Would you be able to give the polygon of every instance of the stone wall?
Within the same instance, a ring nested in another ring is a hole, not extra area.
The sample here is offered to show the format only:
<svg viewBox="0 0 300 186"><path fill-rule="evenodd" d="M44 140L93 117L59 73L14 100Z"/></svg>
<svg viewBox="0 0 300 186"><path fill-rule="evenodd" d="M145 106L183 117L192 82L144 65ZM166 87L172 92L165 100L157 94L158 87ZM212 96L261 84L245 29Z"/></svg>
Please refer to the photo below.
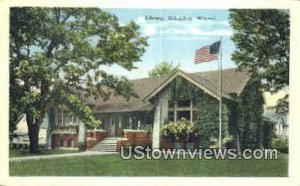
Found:
<svg viewBox="0 0 300 186"><path fill-rule="evenodd" d="M124 130L124 138L127 138L128 142L135 145L147 145L152 143L152 135L147 134L145 131L133 130Z"/></svg>
<svg viewBox="0 0 300 186"><path fill-rule="evenodd" d="M86 140L86 149L90 149L96 145L98 141L97 140L96 138L91 138L87 137Z"/></svg>
<svg viewBox="0 0 300 186"><path fill-rule="evenodd" d="M135 146L140 145L147 146L151 146L152 144L152 135L147 134L145 131L141 130L129 130L124 129L124 137L122 140L118 140L117 145L117 151L120 151L121 147L129 144Z"/></svg>
<svg viewBox="0 0 300 186"><path fill-rule="evenodd" d="M121 146L125 146L130 143L125 139L121 139L123 140L118 140L117 143L117 147L116 148L117 152L120 152L121 150Z"/></svg>
<svg viewBox="0 0 300 186"><path fill-rule="evenodd" d="M98 142L102 140L110 134L108 134L109 132L105 130L88 130L86 133L86 149L89 149L95 146L97 143Z"/></svg>

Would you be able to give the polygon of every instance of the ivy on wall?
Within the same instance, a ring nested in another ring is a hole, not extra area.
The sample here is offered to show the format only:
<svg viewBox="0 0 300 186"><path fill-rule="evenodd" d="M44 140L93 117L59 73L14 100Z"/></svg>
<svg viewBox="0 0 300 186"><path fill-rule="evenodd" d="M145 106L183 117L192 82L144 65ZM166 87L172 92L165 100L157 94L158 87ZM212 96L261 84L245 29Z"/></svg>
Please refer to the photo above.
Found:
<svg viewBox="0 0 300 186"><path fill-rule="evenodd" d="M197 118L195 121L195 125L199 126L201 139L199 144L205 148L209 147L214 144L215 140L219 138L219 101L212 97L207 94L202 93L202 99L199 99L197 105L196 104L197 112ZM229 116L229 112L228 108L226 104L222 104L222 138L229 135L228 134Z"/></svg>
<svg viewBox="0 0 300 186"><path fill-rule="evenodd" d="M223 99L222 110L222 138L233 136L234 143L232 142L233 147L239 145L241 149L250 148L260 148L270 141L271 133L266 131L263 118L263 107L264 101L261 89L261 82L257 75L252 75L252 76L240 96L232 95L236 101L230 101L226 99ZM197 110L196 115L196 119L194 119L194 124L200 131L199 145L205 148L210 146L218 139L219 131L219 101L205 92L181 77L177 77L169 86L170 98L173 101L180 99L192 99ZM239 136L239 140L237 140L237 135Z"/></svg>
<svg viewBox="0 0 300 186"><path fill-rule="evenodd" d="M200 133L200 137L198 143L204 147L208 147L212 145L214 139L218 138L219 134L219 101L215 98L209 95L202 90L181 77L177 77L174 81L171 82L169 86L170 98L173 101L180 99L188 99L192 100L197 110L196 114L196 118L194 121L194 125L199 129ZM222 104L222 136L224 137L228 135L229 112L230 112L226 104Z"/></svg>

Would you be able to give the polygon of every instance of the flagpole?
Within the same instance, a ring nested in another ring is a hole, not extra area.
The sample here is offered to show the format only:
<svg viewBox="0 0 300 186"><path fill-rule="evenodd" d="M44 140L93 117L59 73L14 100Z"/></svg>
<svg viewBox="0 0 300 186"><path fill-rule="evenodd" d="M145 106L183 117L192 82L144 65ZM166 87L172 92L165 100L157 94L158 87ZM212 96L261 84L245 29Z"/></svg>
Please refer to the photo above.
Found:
<svg viewBox="0 0 300 186"><path fill-rule="evenodd" d="M220 93L219 110L219 148L223 147L222 146L222 36L220 36L220 44L219 61L219 89Z"/></svg>

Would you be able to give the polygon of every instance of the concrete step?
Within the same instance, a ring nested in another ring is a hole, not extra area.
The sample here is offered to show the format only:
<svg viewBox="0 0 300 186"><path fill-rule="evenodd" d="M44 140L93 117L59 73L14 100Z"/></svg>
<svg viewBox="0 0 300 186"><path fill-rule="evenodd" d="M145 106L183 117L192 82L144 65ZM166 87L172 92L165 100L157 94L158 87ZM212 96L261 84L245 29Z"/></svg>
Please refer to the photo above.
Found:
<svg viewBox="0 0 300 186"><path fill-rule="evenodd" d="M103 150L93 149L88 150L91 152L118 152L115 150Z"/></svg>
<svg viewBox="0 0 300 186"><path fill-rule="evenodd" d="M89 150L96 151L116 151L116 148L93 148Z"/></svg>
<svg viewBox="0 0 300 186"><path fill-rule="evenodd" d="M118 145L106 145L100 144L102 145L96 145L93 147L116 147Z"/></svg>
<svg viewBox="0 0 300 186"><path fill-rule="evenodd" d="M106 149L100 148L102 149L91 149L88 151L103 151L101 152L107 151L111 152L112 151L116 151L116 149Z"/></svg>
<svg viewBox="0 0 300 186"><path fill-rule="evenodd" d="M102 143L117 143L117 140L101 140L103 141L99 141Z"/></svg>
<svg viewBox="0 0 300 186"><path fill-rule="evenodd" d="M116 147L93 147L95 148L91 148L94 149L116 149Z"/></svg>
<svg viewBox="0 0 300 186"><path fill-rule="evenodd" d="M94 147L88 150L89 151L106 152L116 152L117 145L117 141L123 138L117 137L107 137L105 138L101 141L97 143Z"/></svg>
<svg viewBox="0 0 300 186"><path fill-rule="evenodd" d="M99 142L95 145L97 146L99 145L110 146L117 145L117 143L103 143Z"/></svg>
<svg viewBox="0 0 300 186"><path fill-rule="evenodd" d="M101 145L99 146L95 146L92 148L114 148L118 146L109 146Z"/></svg>
<svg viewBox="0 0 300 186"><path fill-rule="evenodd" d="M100 142L95 145L97 146L101 145L108 146L113 146L118 144L116 143L102 143Z"/></svg>
<svg viewBox="0 0 300 186"><path fill-rule="evenodd" d="M111 152L116 152L116 149L91 149L88 151L97 151L106 152L104 151Z"/></svg>
<svg viewBox="0 0 300 186"><path fill-rule="evenodd" d="M91 148L93 149L89 149L88 151L101 152L117 152L116 149L97 149Z"/></svg>
<svg viewBox="0 0 300 186"><path fill-rule="evenodd" d="M101 141L100 140L101 144L116 144L118 142L116 141Z"/></svg>

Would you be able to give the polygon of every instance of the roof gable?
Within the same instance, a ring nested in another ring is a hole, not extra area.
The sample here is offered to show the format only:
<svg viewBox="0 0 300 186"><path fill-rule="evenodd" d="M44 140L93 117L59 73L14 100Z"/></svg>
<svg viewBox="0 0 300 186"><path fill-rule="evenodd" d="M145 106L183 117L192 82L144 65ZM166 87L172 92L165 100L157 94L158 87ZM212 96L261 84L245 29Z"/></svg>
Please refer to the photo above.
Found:
<svg viewBox="0 0 300 186"><path fill-rule="evenodd" d="M186 73L180 70L174 73L168 78L158 87L148 94L143 100L146 101L150 99L159 92L171 82L178 76L182 77L201 89L205 92L214 97L220 100L219 79L219 71L211 71L192 73ZM239 71L236 69L227 69L222 71L222 96L228 99L232 99L231 94L235 94L240 95L247 83L250 78L249 72L245 71Z"/></svg>
<svg viewBox="0 0 300 186"><path fill-rule="evenodd" d="M235 94L239 95L241 94L250 78L250 73L246 70L238 70L237 68L233 68L231 69L226 69L222 71L222 90L228 94ZM216 69L216 71L208 71L192 73L191 75L192 75L198 78L202 78L206 79L208 83L212 85L218 87L219 83L219 73Z"/></svg>
<svg viewBox="0 0 300 186"><path fill-rule="evenodd" d="M220 98L220 93L217 91L218 89L206 79L201 77L198 77L192 74L188 74L182 71L183 70L178 70L178 71L174 73L162 83L161 84L161 85L148 94L143 100L143 101L147 101L157 94L164 88L172 82L175 78L179 76L185 79L204 91L205 92L214 97L218 99ZM226 92L222 94L224 98L225 97L231 100L231 98Z"/></svg>

